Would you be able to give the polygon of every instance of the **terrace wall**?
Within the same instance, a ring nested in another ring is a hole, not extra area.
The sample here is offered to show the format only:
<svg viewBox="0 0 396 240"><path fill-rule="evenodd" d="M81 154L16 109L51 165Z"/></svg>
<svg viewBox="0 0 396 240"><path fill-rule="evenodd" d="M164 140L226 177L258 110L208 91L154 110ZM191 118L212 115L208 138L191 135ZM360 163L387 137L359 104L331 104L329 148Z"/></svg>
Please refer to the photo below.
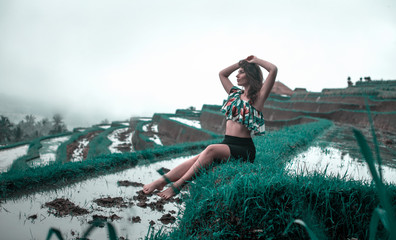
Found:
<svg viewBox="0 0 396 240"><path fill-rule="evenodd" d="M303 111L299 111L286 109L274 108L266 106L263 113L265 118L267 121L282 120L287 120L292 118L296 118L300 116L308 116L318 118L322 118L332 120L336 122L347 124L356 125L363 127L369 126L369 122L368 115L366 111L356 111L341 109L334 111L330 112L322 113ZM391 131L391 132L396 130L396 112L372 112L373 120L375 128L381 129L387 131Z"/></svg>
<svg viewBox="0 0 396 240"><path fill-rule="evenodd" d="M149 140L149 137L145 135L145 133L142 129L142 127L143 125L148 123L150 121L131 121L131 122L130 126L134 127L135 131L135 132L132 137L132 144L135 150L137 151L146 149L150 148L154 148L156 145L153 141Z"/></svg>
<svg viewBox="0 0 396 240"><path fill-rule="evenodd" d="M202 128L206 129L215 133L223 135L225 133L226 121L224 116L225 115L218 111L202 110L200 120ZM267 129L278 129L287 126L289 126L317 121L318 120L312 117L306 116L297 113L293 116L289 116L285 115L286 118L280 119L271 120L267 118L265 124Z"/></svg>
<svg viewBox="0 0 396 240"><path fill-rule="evenodd" d="M191 142L208 140L216 138L216 134L208 132L203 129L200 129L186 125L174 120L169 119L169 115L164 115L156 114L152 119L158 124L158 128L159 134L162 139L163 136L169 139L173 139L173 144L178 143Z"/></svg>
<svg viewBox="0 0 396 240"><path fill-rule="evenodd" d="M226 121L224 116L220 111L204 110L203 109L200 116L200 120L202 128L209 130L218 134L222 134L222 136L225 132L225 129Z"/></svg>

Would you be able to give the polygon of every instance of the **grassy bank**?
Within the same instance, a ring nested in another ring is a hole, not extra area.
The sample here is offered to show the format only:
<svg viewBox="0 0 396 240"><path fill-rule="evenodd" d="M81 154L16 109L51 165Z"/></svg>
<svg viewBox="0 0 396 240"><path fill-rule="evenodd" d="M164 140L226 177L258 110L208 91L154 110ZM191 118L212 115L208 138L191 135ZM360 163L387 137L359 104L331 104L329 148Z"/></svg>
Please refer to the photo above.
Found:
<svg viewBox="0 0 396 240"><path fill-rule="evenodd" d="M307 232L302 226L295 224L289 225L296 219L303 220L319 239L345 239L355 237L359 239L367 239L370 220L374 209L378 206L379 202L374 186L335 178L326 178L321 175L301 176L290 176L284 169L284 165L297 150L311 142L316 135L320 133L330 125L329 121L322 120L317 122L295 126L270 133L262 137L255 138L255 142L258 152L255 163L241 163L237 161L232 161L218 166L212 171L206 171L190 185L190 195L185 198L186 207L178 227L168 234L160 233L153 233L149 238L164 239L255 239L259 238L272 239L309 239ZM395 206L396 202L396 191L394 186L386 186ZM386 238L387 232L380 226L378 236Z"/></svg>
<svg viewBox="0 0 396 240"><path fill-rule="evenodd" d="M13 171L0 174L0 198L6 198L32 191L42 190L48 187L57 187L66 185L90 177L94 177L99 175L106 174L141 164L147 163L148 164L166 158L177 156L192 154L202 150L209 144L221 141L216 139L214 140L174 145L128 153L120 153L104 155L87 159L81 162L67 162L63 163L58 161L45 166L33 168L29 168L24 171Z"/></svg>
<svg viewBox="0 0 396 240"><path fill-rule="evenodd" d="M112 144L108 137L112 132L118 129L124 128L128 128L125 126L115 126L117 127L112 127L107 129L102 132L91 141L89 143L89 150L87 156L87 158L92 158L101 155L106 154L110 154L109 146Z"/></svg>
<svg viewBox="0 0 396 240"><path fill-rule="evenodd" d="M63 133L52 135L40 137L35 139L30 142L29 141L29 146L27 154L15 160L8 171L23 171L29 168L27 162L33 159L41 157L40 156L39 151L42 146L41 141L53 138L65 136L72 134L69 132L66 133Z"/></svg>

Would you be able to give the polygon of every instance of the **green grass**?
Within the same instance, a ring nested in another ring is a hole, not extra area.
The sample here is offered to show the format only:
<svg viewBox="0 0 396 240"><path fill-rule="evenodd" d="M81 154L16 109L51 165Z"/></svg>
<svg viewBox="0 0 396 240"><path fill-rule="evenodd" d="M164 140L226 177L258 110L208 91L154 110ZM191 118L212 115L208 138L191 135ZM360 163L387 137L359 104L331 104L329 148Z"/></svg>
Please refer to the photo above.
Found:
<svg viewBox="0 0 396 240"><path fill-rule="evenodd" d="M89 149L88 153L87 158L92 158L100 155L109 154L111 153L109 149L109 146L113 143L108 139L108 135L112 133L114 131L121 128L128 128L125 126L118 126L116 127L112 127L107 129L102 132L91 141L89 143Z"/></svg>
<svg viewBox="0 0 396 240"><path fill-rule="evenodd" d="M178 226L170 233L153 233L147 238L162 239L244 239L255 238L276 239L345 239L350 238L367 239L370 233L368 231L372 214L382 200L377 197L375 187L370 184L365 184L355 181L346 181L340 178L326 177L320 174L312 174L304 176L293 176L284 171L284 165L296 151L301 150L319 134L331 124L323 120L318 122L295 126L270 133L262 137L254 138L258 153L254 164L233 161L217 166L213 170L205 171L191 184L188 196L184 199L186 206ZM390 194L391 204L396 205L396 187L391 185L384 186L384 191ZM380 225L376 237L385 239L389 237L389 232ZM382 212L377 210L379 218L384 218Z"/></svg>
<svg viewBox="0 0 396 240"><path fill-rule="evenodd" d="M135 134L138 138L146 143L146 149L149 148L156 148L162 146L160 145L159 145L148 137L148 136L143 133L147 132L143 130L143 126L150 123L152 121L139 121L137 125L136 124Z"/></svg>
<svg viewBox="0 0 396 240"><path fill-rule="evenodd" d="M63 133L41 137L35 139L30 142L29 143L29 147L27 152L28 153L23 156L20 157L14 161L13 162L9 170L7 171L23 171L30 167L28 166L27 161L40 157L39 150L42 146L41 141L48 139L64 136L70 135L72 133L68 132L67 133Z"/></svg>
<svg viewBox="0 0 396 240"><path fill-rule="evenodd" d="M85 131L81 132L77 132L73 134L69 140L62 143L58 148L56 154L56 162L61 163L65 163L68 161L67 156L67 146L72 143L76 141L81 137L89 133L96 131L102 131L104 130L98 127L94 127L92 128L86 129Z"/></svg>

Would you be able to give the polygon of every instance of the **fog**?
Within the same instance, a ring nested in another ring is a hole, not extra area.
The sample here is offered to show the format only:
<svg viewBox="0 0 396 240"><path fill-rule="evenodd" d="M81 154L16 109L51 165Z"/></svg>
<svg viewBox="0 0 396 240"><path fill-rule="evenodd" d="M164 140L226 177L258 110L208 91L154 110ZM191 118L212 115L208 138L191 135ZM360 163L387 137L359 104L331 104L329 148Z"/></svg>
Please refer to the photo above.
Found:
<svg viewBox="0 0 396 240"><path fill-rule="evenodd" d="M361 77L369 76L373 79L396 79L396 2L391 0L374 1L370 0L332 1L305 0L299 1L224 1L194 1L170 0L138 1L133 0L115 1L94 0L86 1L2 0L0 5L0 113L16 121L26 113L49 118L56 112L61 113L69 127L88 126L106 119L111 121L127 119L132 116L151 116L156 112L172 113L177 109L193 106L199 109L205 104L220 104L226 95L218 79L218 71L252 54L274 63L279 69L277 79L291 88L303 87L311 91L320 91L324 88L342 88L347 86L346 80L349 75L354 83Z"/></svg>

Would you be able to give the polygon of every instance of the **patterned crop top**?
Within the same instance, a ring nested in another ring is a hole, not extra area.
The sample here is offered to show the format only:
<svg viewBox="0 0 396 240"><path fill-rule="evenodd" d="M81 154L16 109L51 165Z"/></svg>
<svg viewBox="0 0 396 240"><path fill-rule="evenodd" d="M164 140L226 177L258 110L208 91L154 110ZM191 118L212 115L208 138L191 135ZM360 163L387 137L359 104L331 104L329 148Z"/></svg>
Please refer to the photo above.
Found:
<svg viewBox="0 0 396 240"><path fill-rule="evenodd" d="M261 135L265 133L265 123L264 118L262 113L256 109L251 105L250 101L246 101L241 99L241 95L244 91L235 86L233 86L230 91L230 93L226 101L220 111L225 112L226 120L231 120L239 123L245 126L255 135Z"/></svg>

